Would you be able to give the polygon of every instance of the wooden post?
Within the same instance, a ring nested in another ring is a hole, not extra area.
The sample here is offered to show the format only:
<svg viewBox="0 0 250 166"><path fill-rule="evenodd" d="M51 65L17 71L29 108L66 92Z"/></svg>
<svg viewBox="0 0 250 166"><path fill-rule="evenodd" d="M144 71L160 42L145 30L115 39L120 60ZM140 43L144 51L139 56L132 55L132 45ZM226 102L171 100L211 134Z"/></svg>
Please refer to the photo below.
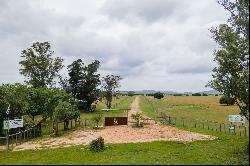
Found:
<svg viewBox="0 0 250 166"><path fill-rule="evenodd" d="M11 142L12 144L12 151L13 149L13 134L12 136Z"/></svg>
<svg viewBox="0 0 250 166"><path fill-rule="evenodd" d="M85 124L84 125L85 129L87 124L86 123L86 118L84 121Z"/></svg>
<svg viewBox="0 0 250 166"><path fill-rule="evenodd" d="M72 119L71 121L71 130L72 128Z"/></svg>
<svg viewBox="0 0 250 166"><path fill-rule="evenodd" d="M22 136L22 132L19 132L19 136L20 142L19 142L21 145Z"/></svg>
<svg viewBox="0 0 250 166"><path fill-rule="evenodd" d="M209 129L209 124L207 119L208 131Z"/></svg>
<svg viewBox="0 0 250 166"><path fill-rule="evenodd" d="M15 134L16 136L16 147L17 145L17 134Z"/></svg>
<svg viewBox="0 0 250 166"><path fill-rule="evenodd" d="M221 131L221 122L219 127L220 129L220 133Z"/></svg>

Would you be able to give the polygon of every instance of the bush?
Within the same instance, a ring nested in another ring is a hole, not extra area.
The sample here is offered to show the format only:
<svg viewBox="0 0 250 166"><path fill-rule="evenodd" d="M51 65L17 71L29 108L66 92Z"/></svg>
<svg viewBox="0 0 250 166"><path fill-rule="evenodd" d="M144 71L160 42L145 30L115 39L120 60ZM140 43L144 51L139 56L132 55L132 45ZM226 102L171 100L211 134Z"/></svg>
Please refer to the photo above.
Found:
<svg viewBox="0 0 250 166"><path fill-rule="evenodd" d="M105 150L104 139L101 137L100 137L96 139L92 141L91 140L90 146L90 150L97 152L99 152Z"/></svg>
<svg viewBox="0 0 250 166"><path fill-rule="evenodd" d="M142 124L139 122L141 121L143 117L141 113L135 113L137 114L133 114L131 115L132 119L134 119L136 122L136 126L138 127L142 127Z"/></svg>
<svg viewBox="0 0 250 166"><path fill-rule="evenodd" d="M160 99L164 97L164 95L160 92L158 92L154 94L154 98Z"/></svg>
<svg viewBox="0 0 250 166"><path fill-rule="evenodd" d="M201 96L201 94L199 93L196 93L192 94L192 96Z"/></svg>
<svg viewBox="0 0 250 166"><path fill-rule="evenodd" d="M208 94L204 93L203 92L203 96L208 96Z"/></svg>
<svg viewBox="0 0 250 166"><path fill-rule="evenodd" d="M235 100L232 98L228 96L222 96L219 101L220 104L233 105L235 104Z"/></svg>
<svg viewBox="0 0 250 166"><path fill-rule="evenodd" d="M183 96L183 94L173 94L173 96Z"/></svg>
<svg viewBox="0 0 250 166"><path fill-rule="evenodd" d="M100 123L103 117L101 114L97 114L91 118L93 119L91 120L95 121L97 129L99 127L99 123Z"/></svg>

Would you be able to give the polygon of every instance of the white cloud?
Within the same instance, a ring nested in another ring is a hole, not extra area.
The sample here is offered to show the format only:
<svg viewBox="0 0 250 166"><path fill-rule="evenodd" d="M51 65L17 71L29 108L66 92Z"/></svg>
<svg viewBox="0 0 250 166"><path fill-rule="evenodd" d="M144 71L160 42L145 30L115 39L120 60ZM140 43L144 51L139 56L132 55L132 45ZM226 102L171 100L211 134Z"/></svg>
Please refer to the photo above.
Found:
<svg viewBox="0 0 250 166"><path fill-rule="evenodd" d="M148 89L165 90L188 91L197 91L205 89L205 84L211 77L211 70L216 65L213 61L212 51L216 46L215 42L211 39L211 35L208 29L221 23L226 22L227 16L223 8L214 0L205 0L207 1L193 0L186 1L180 0L107 0L87 0L83 1L77 0L72 1L66 0L41 0L33 1L29 0L19 1L15 1L11 0L7 1L0 0L0 83L23 81L23 77L19 74L19 63L21 50L28 48L33 42L40 41L48 41L52 43L52 48L55 52L55 56L62 56L65 60L65 66L69 65L72 61L81 58L86 64L96 59L101 62L100 74L117 74L123 77L121 89L130 90ZM66 67L62 72L67 73Z"/></svg>

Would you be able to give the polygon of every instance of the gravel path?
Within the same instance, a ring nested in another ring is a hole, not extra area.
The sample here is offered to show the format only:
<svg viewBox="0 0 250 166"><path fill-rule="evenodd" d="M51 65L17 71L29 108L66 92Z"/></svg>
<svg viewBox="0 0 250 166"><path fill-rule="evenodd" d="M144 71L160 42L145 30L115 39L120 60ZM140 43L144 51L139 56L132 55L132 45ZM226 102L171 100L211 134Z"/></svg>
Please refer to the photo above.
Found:
<svg viewBox="0 0 250 166"><path fill-rule="evenodd" d="M216 139L216 137L187 131L181 130L174 127L164 125L157 123L151 123L148 125L146 125L142 128L135 128L131 125L133 121L130 116L134 113L141 112L139 105L139 97L136 97L131 106L131 109L128 114L129 116L128 120L129 122L129 126L108 126L103 129L97 130L85 129L81 129L63 135L63 136L55 138L49 138L40 140L36 142L27 142L23 144L17 146L13 149L16 150L36 149L47 148L68 147L68 146L84 144L88 144L94 139L100 136L104 137L105 143L120 143L143 142L147 142L160 140L169 141L180 141L185 143L197 140L211 140Z"/></svg>

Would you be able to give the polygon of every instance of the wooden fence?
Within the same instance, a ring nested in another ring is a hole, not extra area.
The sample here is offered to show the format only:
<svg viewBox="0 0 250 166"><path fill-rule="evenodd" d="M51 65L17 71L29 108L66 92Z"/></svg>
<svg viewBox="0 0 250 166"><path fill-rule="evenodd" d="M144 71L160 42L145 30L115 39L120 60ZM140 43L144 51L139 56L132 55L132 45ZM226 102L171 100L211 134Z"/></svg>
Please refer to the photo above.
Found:
<svg viewBox="0 0 250 166"><path fill-rule="evenodd" d="M241 136L245 136L249 137L249 127L244 125L243 123L239 124L240 123L222 123L214 121L204 120L205 121L199 120L190 119L184 118L175 117L167 115L166 114L166 113L159 111L144 95L144 98L151 107L152 110L156 112L159 116L158 118L163 122L163 123L175 126L186 127L197 128L201 128L214 131L227 133L228 134L233 134Z"/></svg>

